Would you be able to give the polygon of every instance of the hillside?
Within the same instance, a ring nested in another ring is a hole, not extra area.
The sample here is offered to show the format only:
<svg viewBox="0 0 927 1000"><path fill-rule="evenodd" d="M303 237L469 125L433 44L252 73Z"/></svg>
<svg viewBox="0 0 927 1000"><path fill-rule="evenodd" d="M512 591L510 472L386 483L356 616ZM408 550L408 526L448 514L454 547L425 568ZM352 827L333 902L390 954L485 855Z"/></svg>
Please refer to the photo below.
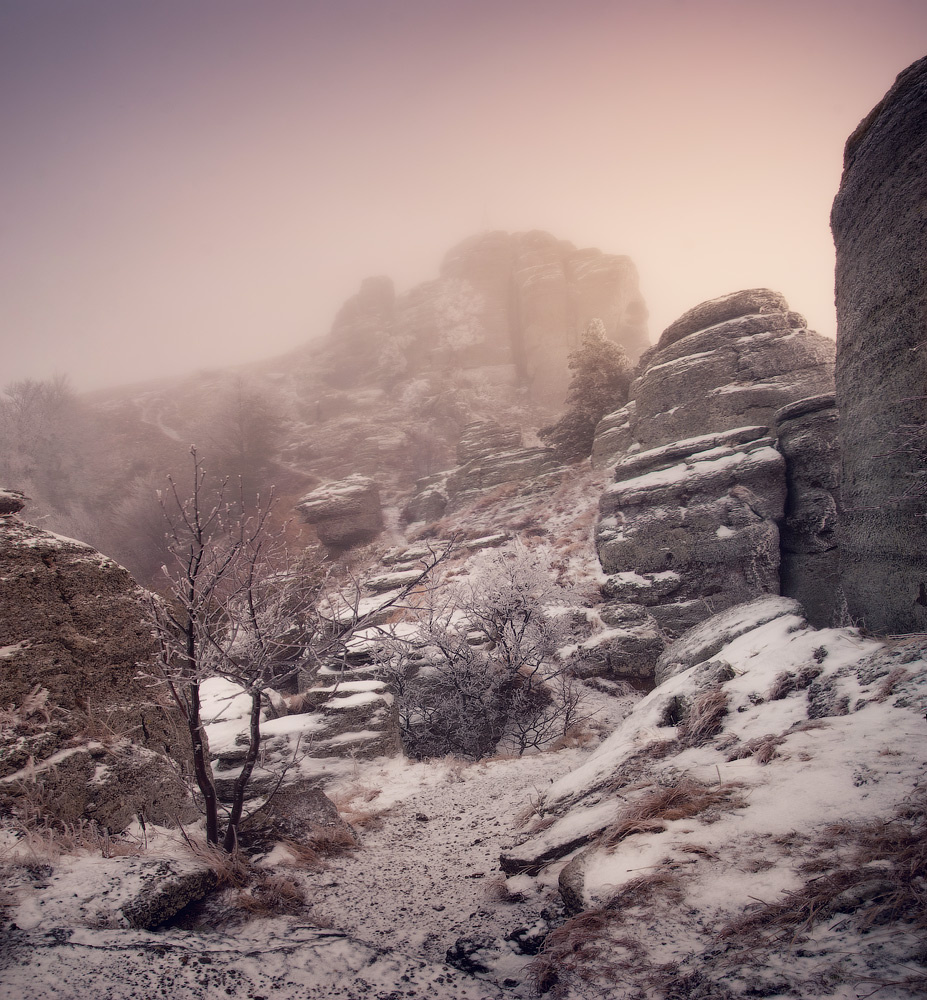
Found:
<svg viewBox="0 0 927 1000"><path fill-rule="evenodd" d="M242 476L236 509L194 458L191 500L168 496L173 538L134 551L151 579L163 554L175 558L173 588L155 597L105 554L28 523L27 485L38 484L40 511L89 515L88 495L70 509L47 460L0 494L0 664L3 682L0 857L0 983L10 996L455 998L526 997L691 1000L900 998L927 993L927 822L924 784L927 706L921 427L923 294L909 261L925 248L922 220L908 208L923 201L927 59L909 69L849 141L837 205L839 344L821 338L776 290L752 287L694 305L643 350L643 306L630 260L577 249L545 234L485 234L450 251L438 280L398 297L388 279L369 279L337 315L329 341L244 376L221 371L76 404L59 385L46 399L108 433L97 499L118 495L115 467L135 455L127 485L137 494L156 468L170 472L192 430L210 434L221 472ZM616 357L615 395L593 418L581 407L596 376L578 361L577 336L595 357ZM556 416L594 423L581 454L546 445ZM869 268L896 254L891 295L873 288ZM134 538L153 510L135 505L111 539ZM271 481L292 524L262 516Z"/></svg>

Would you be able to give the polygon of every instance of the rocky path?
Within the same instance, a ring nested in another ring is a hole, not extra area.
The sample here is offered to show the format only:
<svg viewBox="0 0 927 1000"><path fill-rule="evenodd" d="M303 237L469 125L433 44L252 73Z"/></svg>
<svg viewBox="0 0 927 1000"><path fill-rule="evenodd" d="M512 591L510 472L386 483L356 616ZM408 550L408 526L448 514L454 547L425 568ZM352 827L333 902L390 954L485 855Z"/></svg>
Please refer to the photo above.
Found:
<svg viewBox="0 0 927 1000"><path fill-rule="evenodd" d="M126 1000L244 998L248 1000L361 1000L490 1000L533 996L525 975L532 930L542 910L556 899L555 886L508 880L517 897L506 894L497 862L501 851L519 839L517 818L550 782L575 766L583 751L569 750L520 760L503 760L465 766L449 763L410 765L399 760L364 765L342 793L383 812L362 828L363 848L332 859L322 873L306 874L308 910L298 918L257 919L231 930L171 930L150 932L89 927L67 917L66 909L44 921L0 931L0 1000ZM453 967L446 957L462 940ZM92 861L84 860L85 871L92 882ZM506 938L529 939L528 949Z"/></svg>
<svg viewBox="0 0 927 1000"><path fill-rule="evenodd" d="M477 953L474 961L488 966L491 979L505 983L508 996L528 995L519 989L529 957L507 936L529 937L542 909L557 904L553 885L538 895L535 880L504 882L498 863L500 853L519 839L520 819L550 782L576 765L580 751L571 750L519 760L486 762L465 767L438 765L430 782L383 813L379 828L362 833L364 849L332 860L315 893L312 911L334 926L376 948L395 950L441 964L460 941L464 955L476 944L494 942Z"/></svg>

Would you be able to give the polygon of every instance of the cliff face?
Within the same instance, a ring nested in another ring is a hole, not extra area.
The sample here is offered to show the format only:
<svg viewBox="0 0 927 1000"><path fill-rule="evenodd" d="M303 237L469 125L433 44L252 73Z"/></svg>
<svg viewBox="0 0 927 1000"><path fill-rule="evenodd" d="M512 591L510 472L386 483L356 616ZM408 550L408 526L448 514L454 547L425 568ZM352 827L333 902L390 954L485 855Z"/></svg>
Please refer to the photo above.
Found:
<svg viewBox="0 0 927 1000"><path fill-rule="evenodd" d="M842 456L841 577L850 617L877 631L904 632L927 629L927 523L922 482L924 458L927 454L927 360L924 335L927 328L927 230L923 221L927 191L927 59L922 59L900 75L894 86L847 142L842 183L833 207L831 220L837 254L836 297L838 323L836 388Z"/></svg>
<svg viewBox="0 0 927 1000"><path fill-rule="evenodd" d="M609 338L620 344L635 360L647 346L646 307L640 294L636 270L629 257L610 255L594 249L579 249L542 231L517 234L490 232L464 241L446 255L438 278L397 297L388 278L366 279L359 293L342 308L333 325L331 341L341 379L359 375L400 376L434 368L497 369L494 381L515 380L528 388L531 399L555 410L562 401L569 379L567 355L578 346L581 332L593 317L603 320Z"/></svg>

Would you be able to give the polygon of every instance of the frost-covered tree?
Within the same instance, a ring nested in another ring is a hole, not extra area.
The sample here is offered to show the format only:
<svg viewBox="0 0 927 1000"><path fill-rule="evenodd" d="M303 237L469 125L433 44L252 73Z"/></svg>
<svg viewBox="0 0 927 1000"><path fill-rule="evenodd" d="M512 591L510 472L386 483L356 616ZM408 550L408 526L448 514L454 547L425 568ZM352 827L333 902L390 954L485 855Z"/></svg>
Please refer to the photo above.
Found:
<svg viewBox="0 0 927 1000"><path fill-rule="evenodd" d="M623 349L617 344L607 339L604 323L599 319L594 319L587 325L580 347L570 355L568 363L573 373L568 389L566 412L553 424L539 430L541 439L551 445L563 460L578 461L591 455L596 423L607 414L622 406L627 400L632 374L632 364Z"/></svg>
<svg viewBox="0 0 927 1000"><path fill-rule="evenodd" d="M253 773L259 757L264 699L298 673L302 677L310 676L325 662L344 660L352 634L371 627L373 614L362 609L360 582L341 588L338 605L325 595L324 573L306 557L291 557L286 547L284 530L272 527L273 498L249 514L240 495L228 501L224 487L208 489L206 471L193 447L191 495L184 497L173 480L161 503L168 530L169 561L163 568L167 583L165 598L150 599L151 622L158 649L154 677L166 686L187 727L191 739L194 777L205 816L207 842L234 851ZM200 685L209 678L219 676L239 685L250 700L249 729L245 755L226 810L218 799L201 710ZM417 590L446 552L436 552L422 563L421 572L393 594L390 604L398 609L413 591Z"/></svg>
<svg viewBox="0 0 927 1000"><path fill-rule="evenodd" d="M420 758L451 754L477 760L495 751L500 744L520 754L558 739L579 721L579 696L573 681L556 658L556 652L569 638L566 610L574 598L555 583L549 553L542 548L530 549L519 543L510 551L480 554L472 560L468 579L433 592L419 613L412 657L407 644L394 644L387 652L385 671L391 681L397 702L401 737L407 754Z"/></svg>

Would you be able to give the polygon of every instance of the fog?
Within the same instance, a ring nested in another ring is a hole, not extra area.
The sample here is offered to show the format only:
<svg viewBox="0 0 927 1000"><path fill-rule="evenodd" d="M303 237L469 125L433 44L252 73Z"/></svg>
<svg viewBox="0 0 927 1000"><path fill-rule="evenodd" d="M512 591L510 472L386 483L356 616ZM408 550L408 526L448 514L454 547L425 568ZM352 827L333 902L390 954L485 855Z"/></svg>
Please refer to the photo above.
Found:
<svg viewBox="0 0 927 1000"><path fill-rule="evenodd" d="M707 298L757 284L781 290L817 331L834 336L833 252L828 223L846 138L904 67L927 51L927 10L919 0L796 2L530 0L164 0L152 4L106 0L6 0L0 7L0 310L3 380L68 373L79 390L268 357L326 333L339 306L369 274L389 274L401 289L436 276L442 256L455 242L484 229L545 229L576 244L631 255L639 269L653 337L685 309Z"/></svg>

